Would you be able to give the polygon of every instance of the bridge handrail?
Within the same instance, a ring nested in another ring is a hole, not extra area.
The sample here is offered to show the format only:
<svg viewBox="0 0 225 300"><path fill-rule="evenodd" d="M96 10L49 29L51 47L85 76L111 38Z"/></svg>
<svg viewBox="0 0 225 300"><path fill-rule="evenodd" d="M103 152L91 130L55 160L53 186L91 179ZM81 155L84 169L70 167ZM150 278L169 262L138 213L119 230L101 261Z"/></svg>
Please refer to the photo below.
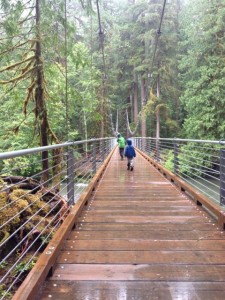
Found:
<svg viewBox="0 0 225 300"><path fill-rule="evenodd" d="M44 251L40 256L37 262L34 267L30 272L21 285L14 296L12 300L31 300L35 299L45 279L53 267L58 256L60 250L64 242L79 216L83 208L87 203L90 198L106 168L115 149L115 147L109 154L102 165L98 171L92 179L87 189L80 197L76 204L71 209L63 224L56 233Z"/></svg>
<svg viewBox="0 0 225 300"><path fill-rule="evenodd" d="M167 138L137 137L133 137L134 145L148 155L154 160L176 175L199 191L206 195L214 202L220 205L222 209L225 204L225 141L219 140L205 140L189 139Z"/></svg>
<svg viewBox="0 0 225 300"><path fill-rule="evenodd" d="M182 139L174 137L175 138L162 138L146 137L133 137L133 139L146 139L166 141L171 141L175 142L173 141L180 142L190 142L205 143L214 144L225 145L225 141L223 140L206 140L190 139Z"/></svg>
<svg viewBox="0 0 225 300"><path fill-rule="evenodd" d="M18 282L23 281L24 276L32 267L35 262L37 257L43 250L49 242L58 228L59 228L82 193L88 189L88 185L100 169L109 153L115 148L116 142L115 138L109 137L78 141L72 141L65 143L47 146L0 153L0 268L1 272L0 281L0 299L7 299L14 291L18 286ZM47 154L43 159L43 153Z"/></svg>
<svg viewBox="0 0 225 300"><path fill-rule="evenodd" d="M55 149L69 147L77 145L81 145L81 144L97 142L102 141L111 140L115 140L115 138L114 137L110 137L108 138L100 138L92 139L77 141L71 141L59 144L49 145L50 146L37 147L26 149L17 150L13 151L3 152L0 153L0 160L12 158L24 155L32 154L40 152L47 151Z"/></svg>

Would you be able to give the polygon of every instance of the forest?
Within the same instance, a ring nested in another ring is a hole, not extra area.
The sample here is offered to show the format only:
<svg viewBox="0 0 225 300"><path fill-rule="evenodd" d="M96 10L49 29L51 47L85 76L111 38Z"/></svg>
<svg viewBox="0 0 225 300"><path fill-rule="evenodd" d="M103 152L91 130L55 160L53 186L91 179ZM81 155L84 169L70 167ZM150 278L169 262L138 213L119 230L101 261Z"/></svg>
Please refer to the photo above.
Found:
<svg viewBox="0 0 225 300"><path fill-rule="evenodd" d="M225 118L225 0L0 0L0 150L2 157L9 155L7 159L1 159L0 164L0 195L0 258L0 297L10 298L33 265L39 255L67 216L75 201L91 181L111 150L118 132L125 137L155 137L155 148L149 139L141 144L143 150L168 169L194 185L201 183L201 190L213 192L216 200L224 205L225 194L221 184L224 180L225 168L219 169L225 162L224 142ZM9 159L11 153L4 152L38 147L50 145L51 151L28 150L29 154L20 156L14 153L13 159ZM220 140L214 145L197 145L192 141L188 144L177 143L173 138L203 140ZM171 138L172 142L159 143L158 138Z"/></svg>
<svg viewBox="0 0 225 300"><path fill-rule="evenodd" d="M225 49L225 2L221 0L204 1L200 0L81 0L0 0L0 116L1 120L0 137L0 152L9 151L75 140L114 136L118 130L126 136L175 137L202 139L223 139L225 126L224 114L225 94L225 62L224 57Z"/></svg>

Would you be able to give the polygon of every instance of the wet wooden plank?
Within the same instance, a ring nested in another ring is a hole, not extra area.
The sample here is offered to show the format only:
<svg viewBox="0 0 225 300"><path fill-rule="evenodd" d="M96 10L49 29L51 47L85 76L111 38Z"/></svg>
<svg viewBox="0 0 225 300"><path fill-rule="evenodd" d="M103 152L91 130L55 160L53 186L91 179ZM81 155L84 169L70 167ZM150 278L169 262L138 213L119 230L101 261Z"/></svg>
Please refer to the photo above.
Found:
<svg viewBox="0 0 225 300"><path fill-rule="evenodd" d="M188 200L182 200L184 199L173 201L168 200L166 201L152 201L154 200L148 201L144 200L140 201L140 199L136 200L123 201L119 200L110 200L94 201L91 206L93 209L102 208L100 209L107 207L114 208L112 207L123 208L132 207L133 209L136 205L140 208L145 207L143 208L156 207L182 207L189 208L190 204Z"/></svg>
<svg viewBox="0 0 225 300"><path fill-rule="evenodd" d="M120 208L116 207L112 207L108 206L108 208L99 208L97 209L92 206L82 212L84 212L84 215L86 211L89 216L94 215L96 216L101 215L122 215L154 215L158 214L163 215L171 214L172 216L175 214L179 213L180 216L185 215L195 215L199 216L199 212L193 207L149 207L151 208L145 207L131 206L128 208L124 207Z"/></svg>
<svg viewBox="0 0 225 300"><path fill-rule="evenodd" d="M193 240L193 239L197 240L201 240L205 239L212 240L224 239L225 235L224 231L170 231L166 230L158 232L159 231L108 231L110 230L105 231L101 230L102 231L84 231L73 231L70 236L69 239L73 240L82 239L90 240L93 239L139 239L143 240L147 239L156 240Z"/></svg>
<svg viewBox="0 0 225 300"><path fill-rule="evenodd" d="M179 264L183 265L190 264L220 265L225 265L225 251L198 251L194 250L182 251L177 251L173 250L169 251L159 251L161 250L154 251L150 250L146 251L140 250L132 250L130 251L114 251L116 250L100 251L77 251L79 250L74 251L70 250L66 251L61 251L61 253L57 260L57 263L62 264L68 263L69 264L111 264L175 264Z"/></svg>
<svg viewBox="0 0 225 300"><path fill-rule="evenodd" d="M135 201L141 202L144 201L162 201L163 198L163 202L167 201L171 201L176 203L178 200L178 203L184 199L186 199L186 196L182 196L182 195L177 196L171 195L172 196L166 195L157 197L157 195L151 195L137 196L134 194L131 199L129 194L120 195L120 196L113 195L113 194L109 196L107 194L105 195L98 196L100 195L96 195L95 199L94 197L95 202L100 201L132 201L130 202ZM189 203L194 205L193 201L189 200Z"/></svg>
<svg viewBox="0 0 225 300"><path fill-rule="evenodd" d="M170 282L139 282L123 281L122 283L114 281L101 282L85 281L57 281L52 280L46 284L44 292L40 300L58 299L56 300L79 300L83 299L100 300L131 299L140 300L163 299L172 300L177 299L184 300L188 299L193 300L198 300L202 299L207 300L220 300L224 298L225 288L225 284L218 282L203 282L199 283L193 282L182 282L178 283Z"/></svg>
<svg viewBox="0 0 225 300"><path fill-rule="evenodd" d="M126 197L126 196L130 197L130 193L132 192L135 193L135 197L137 198L138 197L143 198L141 197L146 197L148 190L145 190L143 185L143 189L139 191L140 190L132 191L127 190L129 191L124 190L116 191L112 189L111 191L110 190L98 192L96 193L96 197L100 196L103 197L103 196L108 198L110 201L111 197L109 194L111 192L113 193L113 198L118 197L116 198ZM162 190L159 194L159 191L150 189L150 190L148 191L152 193L148 195L148 199L159 199L165 196L165 197L170 198L175 198L180 196L178 192L177 193L173 193L171 190L171 193L167 192L168 191L162 192Z"/></svg>
<svg viewBox="0 0 225 300"><path fill-rule="evenodd" d="M153 217L162 216L167 216L174 217L178 215L181 217L184 216L200 216L200 213L194 209L185 211L186 210L181 210L177 209L177 211L175 210L161 210L163 209L155 210L154 209L148 210L139 210L137 209L133 211L129 209L127 210L117 210L113 209L115 210L104 210L100 211L90 210L87 211L87 214L82 215L91 218L92 216L96 217L100 217L115 216L115 217L120 216L130 216L131 218L137 216L155 216Z"/></svg>
<svg viewBox="0 0 225 300"><path fill-rule="evenodd" d="M210 265L173 265L169 264L157 265L147 265L143 264L135 265L122 265L109 264L105 265L97 264L58 264L53 276L50 278L53 280L84 280L97 281L101 280L142 281L147 280L160 282L161 281L189 281L193 282L198 281L224 282L225 274L225 265L216 265L213 267Z"/></svg>
<svg viewBox="0 0 225 300"><path fill-rule="evenodd" d="M156 251L169 250L173 251L184 250L194 251L198 250L213 251L211 250L218 251L225 250L225 239L219 240L185 240L181 241L175 240L152 240L132 239L116 240L118 239L106 240L93 240L67 240L64 244L63 251L78 250L91 250L95 251L104 250L116 250L131 251L131 249L135 251L139 250L142 251Z"/></svg>
<svg viewBox="0 0 225 300"><path fill-rule="evenodd" d="M137 216L133 218L129 216L109 216L111 215L98 217L99 216L87 216L83 215L83 216L79 218L78 222L81 223L87 222L90 223L90 222L97 223L107 223L105 222L113 223L111 222L120 223L126 223L130 224L143 223L162 223L160 224L167 223L176 223L180 224L187 223L205 223L206 219L209 222L216 222L211 220L211 218L201 218L198 216L181 216L177 215L172 218L168 215L169 216Z"/></svg>
<svg viewBox="0 0 225 300"><path fill-rule="evenodd" d="M104 223L105 222L93 223L84 222L82 223L78 223L76 226L77 230L81 229L86 230L92 230L96 231L107 230L117 230L121 231L128 230L126 231L133 230L145 230L143 231L149 230L147 231L152 230L152 231L157 230L180 231L179 225L178 227L176 223L171 223L171 222L160 224L162 223L149 223L145 224L141 223L130 224L124 223L112 223L108 222ZM216 222L208 222L206 223L202 222L200 223L183 223L182 226L183 226L182 230L185 231L199 230L204 231L216 231L220 229L221 228L214 223Z"/></svg>
<svg viewBox="0 0 225 300"><path fill-rule="evenodd" d="M113 230L122 231L135 231L140 230L147 231L145 230L151 231L149 230L154 231L154 230L159 231L163 230L172 231L181 231L179 230L186 231L200 230L203 231L215 231L220 230L220 226L216 226L215 222L201 223L183 223L182 225L182 229L175 223L170 223L172 222L160 224L162 223L157 224L153 223L146 224L138 223L134 224L120 223L105 223L101 222L97 223L89 223L85 222L83 223L79 223L76 225L76 229L79 230L86 230L95 231L108 230L115 231Z"/></svg>

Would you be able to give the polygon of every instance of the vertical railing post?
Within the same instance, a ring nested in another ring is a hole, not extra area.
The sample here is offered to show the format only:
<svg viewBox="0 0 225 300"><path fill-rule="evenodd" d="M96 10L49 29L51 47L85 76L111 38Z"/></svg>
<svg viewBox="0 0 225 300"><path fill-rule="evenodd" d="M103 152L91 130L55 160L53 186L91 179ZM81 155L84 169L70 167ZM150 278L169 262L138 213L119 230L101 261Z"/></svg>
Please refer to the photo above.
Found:
<svg viewBox="0 0 225 300"><path fill-rule="evenodd" d="M74 168L74 160L73 149L68 149L67 164L67 180L68 178L67 185L67 196L69 205L73 205L74 203Z"/></svg>
<svg viewBox="0 0 225 300"><path fill-rule="evenodd" d="M113 148L114 140L112 138L110 141L110 152Z"/></svg>
<svg viewBox="0 0 225 300"><path fill-rule="evenodd" d="M179 160L178 156L179 152L179 145L175 140L174 143L174 174L178 175L179 169Z"/></svg>
<svg viewBox="0 0 225 300"><path fill-rule="evenodd" d="M222 149L221 147L220 152L220 206L225 205L225 149Z"/></svg>
<svg viewBox="0 0 225 300"><path fill-rule="evenodd" d="M96 166L96 142L93 142L92 149L92 169L95 175L97 167Z"/></svg>
<svg viewBox="0 0 225 300"><path fill-rule="evenodd" d="M142 150L145 154L146 150L146 138L144 137L142 137Z"/></svg>
<svg viewBox="0 0 225 300"><path fill-rule="evenodd" d="M160 161L160 142L158 138L157 137L156 144L156 160L159 161Z"/></svg>
<svg viewBox="0 0 225 300"><path fill-rule="evenodd" d="M105 159L105 140L103 140L102 145L101 154L102 152L102 161L106 160Z"/></svg>
<svg viewBox="0 0 225 300"><path fill-rule="evenodd" d="M148 156L150 152L149 151L149 144L150 140L151 139L147 138L146 143L146 153Z"/></svg>
<svg viewBox="0 0 225 300"><path fill-rule="evenodd" d="M149 154L151 157L152 145L152 141L150 137L149 144Z"/></svg>
<svg viewBox="0 0 225 300"><path fill-rule="evenodd" d="M111 144L110 140L106 140L106 157L108 155L111 149Z"/></svg>

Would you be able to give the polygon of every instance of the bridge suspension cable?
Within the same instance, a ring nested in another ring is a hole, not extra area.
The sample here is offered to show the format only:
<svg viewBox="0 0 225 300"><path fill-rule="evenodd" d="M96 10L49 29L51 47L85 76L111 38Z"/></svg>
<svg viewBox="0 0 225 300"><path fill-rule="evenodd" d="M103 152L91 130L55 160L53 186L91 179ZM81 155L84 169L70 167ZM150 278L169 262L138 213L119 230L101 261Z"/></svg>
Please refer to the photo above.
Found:
<svg viewBox="0 0 225 300"><path fill-rule="evenodd" d="M140 113L138 114L138 118L134 131L131 130L130 126L128 112L126 108L126 114L127 128L129 132L132 136L134 136L138 128L140 121Z"/></svg>
<svg viewBox="0 0 225 300"><path fill-rule="evenodd" d="M114 128L114 126L112 118L112 114L110 112L110 118L112 131L115 136L118 134L118 109L117 109L116 124L116 128Z"/></svg>
<svg viewBox="0 0 225 300"><path fill-rule="evenodd" d="M155 41L155 46L152 59L151 66L151 71L153 70L155 59L156 52L157 50L159 38L160 37L162 33L161 31L162 23L165 11L166 1L167 0L164 0L163 6L160 18L159 26L156 32ZM150 90L151 90L151 85L153 86L153 84L155 81L155 80L154 78L152 82L153 83L149 84L149 89L148 89L146 94L148 95Z"/></svg>
<svg viewBox="0 0 225 300"><path fill-rule="evenodd" d="M166 0L164 0L162 12L161 13L159 26L157 31L156 32L155 42L155 46L152 59L151 68L152 69L153 69L155 57L156 52L158 45L158 41L160 36L162 32L161 33L161 28L164 15L165 10Z"/></svg>

